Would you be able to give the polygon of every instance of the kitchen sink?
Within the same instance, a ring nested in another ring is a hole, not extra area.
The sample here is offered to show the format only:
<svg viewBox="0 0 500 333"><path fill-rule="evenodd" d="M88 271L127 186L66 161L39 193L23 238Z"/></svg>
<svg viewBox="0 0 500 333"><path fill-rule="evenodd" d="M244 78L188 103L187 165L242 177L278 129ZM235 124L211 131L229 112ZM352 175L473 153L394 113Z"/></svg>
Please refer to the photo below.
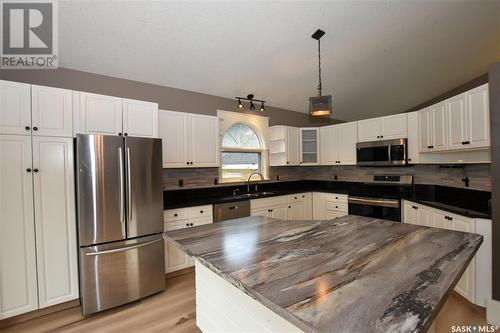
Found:
<svg viewBox="0 0 500 333"><path fill-rule="evenodd" d="M274 192L265 191L259 191L261 192L246 193L242 193L235 196L239 197L256 198L273 195L276 193Z"/></svg>

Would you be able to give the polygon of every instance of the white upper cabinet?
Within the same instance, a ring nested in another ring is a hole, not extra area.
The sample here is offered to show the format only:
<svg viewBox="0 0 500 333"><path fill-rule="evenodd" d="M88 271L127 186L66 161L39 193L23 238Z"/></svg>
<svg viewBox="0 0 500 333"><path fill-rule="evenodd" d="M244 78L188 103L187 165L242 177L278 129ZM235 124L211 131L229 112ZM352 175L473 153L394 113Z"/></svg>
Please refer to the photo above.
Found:
<svg viewBox="0 0 500 333"><path fill-rule="evenodd" d="M358 142L365 142L381 140L398 139L407 137L407 120L406 113L402 113L383 117L361 120L357 122L358 126Z"/></svg>
<svg viewBox="0 0 500 333"><path fill-rule="evenodd" d="M393 139L399 139L407 137L407 113L397 114L388 116L380 117L380 138L384 140Z"/></svg>
<svg viewBox="0 0 500 333"><path fill-rule="evenodd" d="M470 90L466 94L466 107L467 111L466 122L466 130L467 136L465 141L469 143L465 144L467 148L485 148L490 146L490 130L489 107L489 88L487 83L483 85Z"/></svg>
<svg viewBox="0 0 500 333"><path fill-rule="evenodd" d="M299 129L295 127L283 126L274 126L270 128L270 166L298 166L300 161L299 144Z"/></svg>
<svg viewBox="0 0 500 333"><path fill-rule="evenodd" d="M219 138L218 131L218 121L217 117L201 115L194 115L194 114L189 117L190 131L189 130L191 142L190 148L190 162L192 162L191 166L202 167L213 167L219 165L219 153L218 142Z"/></svg>
<svg viewBox="0 0 500 333"><path fill-rule="evenodd" d="M172 168L189 166L188 156L189 154L189 146L190 142L188 133L189 131L188 125L189 119L186 113L159 110L159 136L162 140L162 148L163 168Z"/></svg>
<svg viewBox="0 0 500 333"><path fill-rule="evenodd" d="M159 136L162 140L163 156L163 168L198 167L217 167L219 164L219 150L218 119L217 117L161 110L159 112Z"/></svg>
<svg viewBox="0 0 500 333"><path fill-rule="evenodd" d="M409 164L414 164L419 163L419 142L418 123L419 119L418 118L418 111L414 111L416 112L411 112L407 114L407 119L408 127L407 131L408 137L407 147L408 161Z"/></svg>
<svg viewBox="0 0 500 333"><path fill-rule="evenodd" d="M33 137L33 156L34 202L38 283L39 307L42 308L78 298L78 268L76 234L75 200L73 154L73 138Z"/></svg>
<svg viewBox="0 0 500 333"><path fill-rule="evenodd" d="M320 163L319 156L319 128L300 128L300 160L299 165L316 165Z"/></svg>
<svg viewBox="0 0 500 333"><path fill-rule="evenodd" d="M158 137L158 104L156 103L135 100L127 99L123 99L123 134L126 136L145 137L149 137L153 138Z"/></svg>
<svg viewBox="0 0 500 333"><path fill-rule="evenodd" d="M485 84L461 94L452 97L423 110L419 111L419 132L420 142L419 146L421 152L445 151L488 148L490 145L490 126L489 115L488 84Z"/></svg>
<svg viewBox="0 0 500 333"><path fill-rule="evenodd" d="M28 84L0 80L0 134L31 134L31 118L30 95L30 85Z"/></svg>
<svg viewBox="0 0 500 333"><path fill-rule="evenodd" d="M420 152L427 152L445 150L446 148L446 107L445 102L441 102L419 111L418 119L419 127L419 142Z"/></svg>
<svg viewBox="0 0 500 333"><path fill-rule="evenodd" d="M375 141L380 140L380 118L372 118L370 119L359 120L357 123L358 125L358 142L364 142Z"/></svg>
<svg viewBox="0 0 500 333"><path fill-rule="evenodd" d="M122 98L96 94L81 92L80 95L79 126L75 133L98 134L117 135L122 134Z"/></svg>
<svg viewBox="0 0 500 333"><path fill-rule="evenodd" d="M448 124L447 139L447 145L448 149L463 149L467 134L466 133L466 100L465 93L458 95L453 97L447 100L446 104L447 120Z"/></svg>
<svg viewBox="0 0 500 333"><path fill-rule="evenodd" d="M48 136L73 137L73 125L72 94L71 90L56 88L42 86L32 85L31 91L32 101L32 134L38 136Z"/></svg>
<svg viewBox="0 0 500 333"><path fill-rule="evenodd" d="M356 164L356 153L357 131L358 129L357 122L350 122L346 123L328 126L320 128L320 148L321 164L328 165L352 165Z"/></svg>
<svg viewBox="0 0 500 333"><path fill-rule="evenodd" d="M0 135L0 149L1 153L0 166L0 252L0 320L9 317L34 310L38 308L35 241L33 206L33 188L31 140L31 136L9 135Z"/></svg>

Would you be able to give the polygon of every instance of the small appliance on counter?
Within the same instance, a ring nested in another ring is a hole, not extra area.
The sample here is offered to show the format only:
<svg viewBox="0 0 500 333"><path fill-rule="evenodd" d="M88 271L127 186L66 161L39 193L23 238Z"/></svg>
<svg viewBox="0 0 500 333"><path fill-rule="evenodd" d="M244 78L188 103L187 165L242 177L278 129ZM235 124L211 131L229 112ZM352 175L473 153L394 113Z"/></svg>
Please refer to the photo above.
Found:
<svg viewBox="0 0 500 333"><path fill-rule="evenodd" d="M357 165L362 166L403 166L407 165L407 138L401 139L387 140L367 142L361 142L356 144Z"/></svg>
<svg viewBox="0 0 500 333"><path fill-rule="evenodd" d="M412 193L413 175L369 175L367 180L357 188L355 192L349 193L348 202L348 210L349 214L371 217L396 221L401 221L401 198L410 198Z"/></svg>
<svg viewBox="0 0 500 333"><path fill-rule="evenodd" d="M160 139L78 134L76 139L77 216L78 220L80 263L80 280L82 309L84 316L136 300L164 290L165 284L163 225L162 160L162 144Z"/></svg>

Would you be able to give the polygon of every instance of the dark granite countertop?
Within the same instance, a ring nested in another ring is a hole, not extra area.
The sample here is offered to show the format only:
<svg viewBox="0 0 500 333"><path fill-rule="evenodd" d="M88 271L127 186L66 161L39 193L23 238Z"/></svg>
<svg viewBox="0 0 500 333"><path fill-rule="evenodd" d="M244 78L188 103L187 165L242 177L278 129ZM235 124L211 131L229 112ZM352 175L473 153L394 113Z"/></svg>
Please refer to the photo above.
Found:
<svg viewBox="0 0 500 333"><path fill-rule="evenodd" d="M306 332L426 332L482 242L480 235L412 225L364 217L350 215L329 221L284 221L261 217L250 217L164 233L167 238L176 242L189 254L194 256L198 261L276 313Z"/></svg>
<svg viewBox="0 0 500 333"><path fill-rule="evenodd" d="M473 218L484 218L491 219L491 209L490 204L491 192L434 185L422 185L418 184L408 189L400 187L391 187L370 185L373 197L391 196L410 200L461 215ZM247 190L245 185L225 186L214 186L213 187L196 189L179 189L164 192L164 209L170 209L248 200L249 198L239 195L233 195L233 190L238 189L241 194ZM295 181L269 182L259 184L259 190L274 193L263 197L267 197L313 191L356 195L360 189L366 190L367 186L359 182L327 181L310 180L308 181Z"/></svg>

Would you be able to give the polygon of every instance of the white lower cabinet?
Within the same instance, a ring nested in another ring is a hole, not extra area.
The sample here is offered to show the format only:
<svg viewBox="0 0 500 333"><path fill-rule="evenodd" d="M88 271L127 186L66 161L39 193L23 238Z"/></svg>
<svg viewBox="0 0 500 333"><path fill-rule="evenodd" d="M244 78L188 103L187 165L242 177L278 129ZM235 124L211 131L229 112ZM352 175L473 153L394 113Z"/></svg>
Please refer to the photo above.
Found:
<svg viewBox="0 0 500 333"><path fill-rule="evenodd" d="M326 193L320 192L313 192L312 195L312 219L315 220L322 220L326 219Z"/></svg>
<svg viewBox="0 0 500 333"><path fill-rule="evenodd" d="M405 200L403 204L403 222L406 223L472 233L476 233L476 222L479 220L481 227L481 233L485 240L484 244L488 244L491 237L491 220L474 219L462 216ZM490 260L491 252L480 250L473 259L455 287L455 291L471 302L481 306L486 306L486 299L491 296L491 274L492 269ZM476 262L480 262L481 272L476 272ZM480 291L480 295L476 295L476 290ZM490 226L489 228L483 226Z"/></svg>
<svg viewBox="0 0 500 333"><path fill-rule="evenodd" d="M251 200L251 216L262 216L285 220L311 220L313 211L312 202L313 202L312 193L308 192L309 193L302 193L266 198Z"/></svg>
<svg viewBox="0 0 500 333"><path fill-rule="evenodd" d="M212 223L213 220L212 205L207 205L203 206L199 206L176 209L164 210L164 231L170 231L189 228ZM165 272L168 273L193 266L193 261L190 256L185 253L176 243L165 239Z"/></svg>
<svg viewBox="0 0 500 333"><path fill-rule="evenodd" d="M0 320L5 318L79 298L78 285L77 256L73 166L73 138L41 137L0 135L0 150L2 154L0 161L0 206L2 214L0 221Z"/></svg>

